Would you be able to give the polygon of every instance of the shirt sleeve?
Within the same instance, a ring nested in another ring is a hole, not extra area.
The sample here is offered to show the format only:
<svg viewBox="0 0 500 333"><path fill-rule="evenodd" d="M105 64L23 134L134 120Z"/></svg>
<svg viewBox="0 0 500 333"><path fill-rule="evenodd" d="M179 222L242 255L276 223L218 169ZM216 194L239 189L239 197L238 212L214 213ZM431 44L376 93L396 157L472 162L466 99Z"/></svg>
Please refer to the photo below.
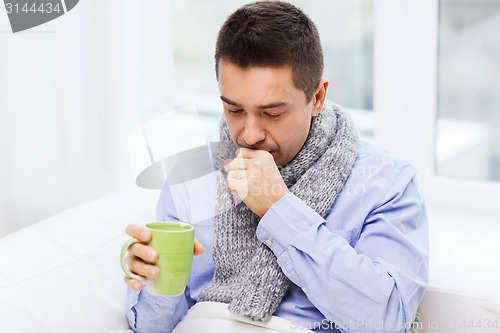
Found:
<svg viewBox="0 0 500 333"><path fill-rule="evenodd" d="M343 332L372 332L377 329L386 332L404 332L407 325L411 322L424 293L428 278L428 240L427 219L422 197L415 182L413 167L402 168L387 192L361 223L360 235L351 235L355 241L342 230L336 231L336 221L325 220L292 193L288 193L263 216L257 229L257 237L274 252L283 271L293 283L301 287L315 307L328 319L336 323ZM343 218L350 219L346 213Z"/></svg>
<svg viewBox="0 0 500 333"><path fill-rule="evenodd" d="M134 332L141 333L164 333L171 332L193 304L193 303L185 294L177 296L159 296L148 293L145 288L139 292L135 292L129 288L127 292L127 306L128 304L127 318L129 325Z"/></svg>
<svg viewBox="0 0 500 333"><path fill-rule="evenodd" d="M171 332L184 316L194 303L190 296L189 286L187 286L184 294L177 296L160 296L154 295L148 292L145 287L140 292L136 292L127 287L127 319L130 327L134 332L141 333L166 333ZM163 187L157 207L157 218L160 220L177 220L177 213L168 187Z"/></svg>

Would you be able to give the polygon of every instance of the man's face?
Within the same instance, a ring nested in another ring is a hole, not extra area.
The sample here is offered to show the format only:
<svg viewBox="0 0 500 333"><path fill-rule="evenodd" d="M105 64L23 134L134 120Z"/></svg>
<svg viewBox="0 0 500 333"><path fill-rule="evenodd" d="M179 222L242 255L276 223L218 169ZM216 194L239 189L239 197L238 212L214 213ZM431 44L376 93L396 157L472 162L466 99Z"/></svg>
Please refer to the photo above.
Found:
<svg viewBox="0 0 500 333"><path fill-rule="evenodd" d="M239 147L269 151L274 158L275 163L279 166L285 165L292 160L306 141L310 129L311 119L319 113L323 104L319 108L315 97L307 104L305 93L294 86L292 79L292 72L290 67L271 68L267 67L260 67L242 68L229 62L221 60L219 64L219 73L218 82L224 109L224 113L233 142Z"/></svg>

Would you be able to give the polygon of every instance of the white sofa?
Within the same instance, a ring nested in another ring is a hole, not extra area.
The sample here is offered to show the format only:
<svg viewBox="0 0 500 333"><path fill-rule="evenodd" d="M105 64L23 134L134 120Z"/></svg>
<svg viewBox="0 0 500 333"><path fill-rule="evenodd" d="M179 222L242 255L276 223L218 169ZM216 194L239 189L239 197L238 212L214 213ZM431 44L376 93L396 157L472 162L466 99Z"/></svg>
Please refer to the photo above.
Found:
<svg viewBox="0 0 500 333"><path fill-rule="evenodd" d="M124 299L126 290L119 263L119 255L121 246L127 238L123 228L130 223L144 223L154 220L158 191L138 189L122 192L92 202L72 209L6 236L0 240L0 332L12 333L77 332L96 333L129 331L125 317L125 306Z"/></svg>
<svg viewBox="0 0 500 333"><path fill-rule="evenodd" d="M108 196L62 213L0 239L0 332L19 333L130 332L125 317L124 297L126 288L122 280L122 274L119 264L119 254L122 243L127 239L123 228L130 223L142 224L155 219L155 210L158 194L157 190L132 189L127 191ZM423 331L439 333L472 332L500 333L500 302L467 296L463 294L436 289L431 287L425 297L420 309ZM462 320L482 320L484 327L486 318L491 320L490 329L461 328ZM497 328L492 326L495 318L499 318Z"/></svg>

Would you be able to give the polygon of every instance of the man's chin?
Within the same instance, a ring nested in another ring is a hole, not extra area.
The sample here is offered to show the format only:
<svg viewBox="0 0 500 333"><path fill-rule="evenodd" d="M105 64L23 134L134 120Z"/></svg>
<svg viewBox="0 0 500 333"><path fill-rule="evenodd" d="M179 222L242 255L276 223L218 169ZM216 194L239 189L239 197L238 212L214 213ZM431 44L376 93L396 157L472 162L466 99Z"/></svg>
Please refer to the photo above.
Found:
<svg viewBox="0 0 500 333"><path fill-rule="evenodd" d="M284 163L282 158L279 153L279 152L274 151L269 153L273 156L274 162L275 160L276 165L280 167L286 164L287 163Z"/></svg>

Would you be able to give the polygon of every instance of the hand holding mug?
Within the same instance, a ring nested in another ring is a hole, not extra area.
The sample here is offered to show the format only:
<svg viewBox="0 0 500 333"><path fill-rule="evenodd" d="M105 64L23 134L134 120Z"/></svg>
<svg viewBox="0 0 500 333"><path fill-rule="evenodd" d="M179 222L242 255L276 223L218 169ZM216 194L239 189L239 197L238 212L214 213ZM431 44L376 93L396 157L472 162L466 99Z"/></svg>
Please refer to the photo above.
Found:
<svg viewBox="0 0 500 333"><path fill-rule="evenodd" d="M169 243L167 237L172 237L165 234L165 230L154 230L158 227L166 226L164 222L155 222L146 226L134 225L128 225L126 229L127 234L133 238L124 245L122 251L122 265L126 275L124 279L128 286L133 290L140 291L144 284L150 284L159 278L161 271L157 265L160 256L164 257L159 266L161 266L168 262L167 258L168 254L161 255L158 251L158 249L150 246L153 237L153 233L158 233L157 240L159 243L161 236L164 239L162 243ZM193 255L201 255L204 251L203 246L196 240L194 240L194 246L191 240L191 245L182 245L185 246L192 246ZM187 257L182 260L190 261L185 264L191 265L190 258ZM193 228L188 225L181 223L186 229ZM188 230L181 231L179 234L185 234ZM160 249L160 251L171 251L166 249ZM152 244L157 247L159 244ZM179 243L175 248L179 248ZM150 289L155 289L152 285ZM164 276L163 280L168 277ZM165 245L161 244L162 248ZM126 256L123 255L128 252Z"/></svg>

